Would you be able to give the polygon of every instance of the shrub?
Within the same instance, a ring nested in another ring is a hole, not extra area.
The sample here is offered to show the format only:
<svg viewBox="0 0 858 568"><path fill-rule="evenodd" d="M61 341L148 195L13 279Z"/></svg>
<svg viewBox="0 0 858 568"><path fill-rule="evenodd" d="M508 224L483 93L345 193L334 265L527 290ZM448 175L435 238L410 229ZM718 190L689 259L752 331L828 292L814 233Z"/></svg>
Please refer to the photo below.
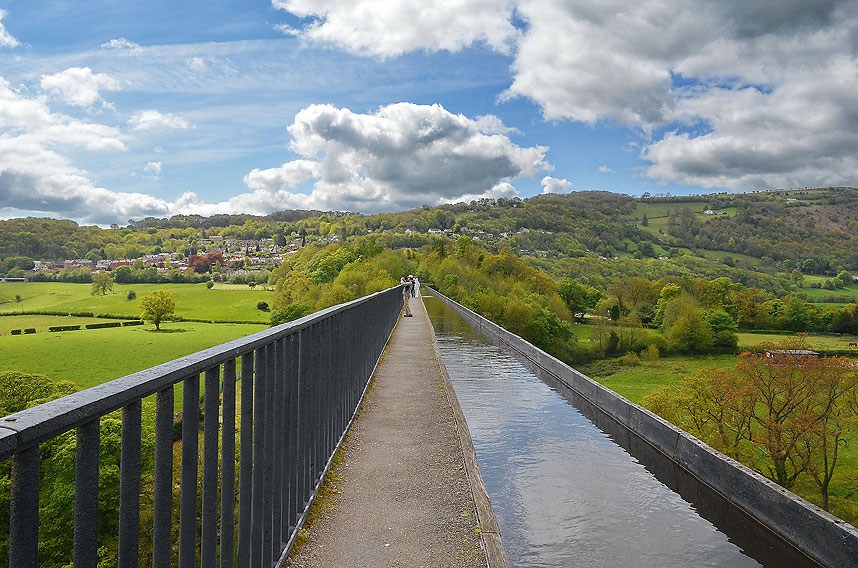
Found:
<svg viewBox="0 0 858 568"><path fill-rule="evenodd" d="M36 329L34 328L25 328L24 331L25 334L34 334L36 333Z"/></svg>
<svg viewBox="0 0 858 568"><path fill-rule="evenodd" d="M22 330L20 329L12 329L10 333L12 334L10 335L20 335L22 334Z"/></svg>
<svg viewBox="0 0 858 568"><path fill-rule="evenodd" d="M136 292L133 290L129 290L127 294L127 300L131 301L132 300L136 299Z"/></svg>
<svg viewBox="0 0 858 568"><path fill-rule="evenodd" d="M256 306L259 310L267 312L269 311L269 307L268 303L264 301L259 301Z"/></svg>
<svg viewBox="0 0 858 568"><path fill-rule="evenodd" d="M650 344L640 352L640 356L642 360L649 361L654 361L659 358L660 354L659 348L654 344Z"/></svg>
<svg viewBox="0 0 858 568"><path fill-rule="evenodd" d="M273 326L292 321L313 313L313 309L311 305L303 303L293 303L272 313L271 320L271 325Z"/></svg>
<svg viewBox="0 0 858 568"><path fill-rule="evenodd" d="M60 332L78 330L82 329L80 325L67 325L63 326L53 326L49 327L49 332ZM97 323L93 325L98 325ZM32 331L35 332L35 330Z"/></svg>
<svg viewBox="0 0 858 568"><path fill-rule="evenodd" d="M103 323L86 324L85 329L97 329L108 328L121 327L123 322L107 322Z"/></svg>
<svg viewBox="0 0 858 568"><path fill-rule="evenodd" d="M619 357L617 361L620 366L625 367L629 367L638 366L641 364L641 360L639 356L635 352L631 352Z"/></svg>
<svg viewBox="0 0 858 568"><path fill-rule="evenodd" d="M126 321L122 322L121 326L137 326L142 325L145 323L143 321L139 320L132 320L130 321Z"/></svg>
<svg viewBox="0 0 858 568"><path fill-rule="evenodd" d="M208 280L206 283L206 288L208 289L212 289L214 286L214 281L212 280Z"/></svg>

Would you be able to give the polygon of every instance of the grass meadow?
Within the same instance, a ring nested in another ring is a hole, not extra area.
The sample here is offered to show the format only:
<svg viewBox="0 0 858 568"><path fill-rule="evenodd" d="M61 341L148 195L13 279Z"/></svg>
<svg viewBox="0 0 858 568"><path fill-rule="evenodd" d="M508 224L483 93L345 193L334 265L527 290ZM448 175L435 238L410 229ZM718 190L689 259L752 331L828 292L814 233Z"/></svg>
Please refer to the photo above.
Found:
<svg viewBox="0 0 858 568"><path fill-rule="evenodd" d="M209 290L204 283L198 284L115 284L113 293L92 296L90 284L50 283L27 282L23 283L0 283L0 316L17 313L34 311L91 312L96 315L108 314L134 318L139 317L141 297L156 290L166 290L174 295L176 302L176 316L185 318L212 320L268 323L270 313L259 310L256 306L261 300L271 304L273 297L273 291L258 288L217 286ZM136 299L128 300L129 291L134 291Z"/></svg>
<svg viewBox="0 0 858 568"><path fill-rule="evenodd" d="M91 296L91 285L60 283L0 283L0 370L43 374L54 380L70 380L83 389L260 331L267 327L271 313L256 308L259 301L271 303L273 292L259 289L252 290L246 286L207 289L204 284L155 284L114 285L114 294ZM162 323L160 333L151 325L58 332L48 332L49 326L82 325L112 321L108 318L36 315L18 315L21 311L88 312L138 318L140 298L157 289L170 291L176 299L176 316L190 319L240 323L206 323L194 321L169 321ZM35 334L10 335L12 329L36 328ZM127 300L129 290L135 290L136 300ZM176 391L177 405L181 400L181 389Z"/></svg>

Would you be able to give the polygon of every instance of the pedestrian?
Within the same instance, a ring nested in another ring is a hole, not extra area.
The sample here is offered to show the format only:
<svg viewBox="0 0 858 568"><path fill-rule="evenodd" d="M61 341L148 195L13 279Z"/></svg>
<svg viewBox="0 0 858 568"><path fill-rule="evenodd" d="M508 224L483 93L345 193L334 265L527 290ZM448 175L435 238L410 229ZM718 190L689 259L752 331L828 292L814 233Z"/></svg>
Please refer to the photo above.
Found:
<svg viewBox="0 0 858 568"><path fill-rule="evenodd" d="M413 277L409 275L408 277L402 277L400 281L402 288L402 292L404 311L404 317L413 317L410 308L409 302L411 296L413 292Z"/></svg>
<svg viewBox="0 0 858 568"><path fill-rule="evenodd" d="M418 298L422 297L421 296L420 293L420 284L419 280L416 276L413 278L414 292L414 296Z"/></svg>

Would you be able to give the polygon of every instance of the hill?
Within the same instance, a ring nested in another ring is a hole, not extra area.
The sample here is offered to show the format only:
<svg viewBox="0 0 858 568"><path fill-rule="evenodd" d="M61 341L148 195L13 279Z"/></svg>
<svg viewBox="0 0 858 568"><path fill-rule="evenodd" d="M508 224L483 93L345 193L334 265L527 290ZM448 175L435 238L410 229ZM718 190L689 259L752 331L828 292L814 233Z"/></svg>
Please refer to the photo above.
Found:
<svg viewBox="0 0 858 568"><path fill-rule="evenodd" d="M0 222L0 274L22 263L8 259L131 258L161 252L197 253L197 243L215 235L244 239L270 238L280 242L300 235L312 240L347 240L358 235L375 234L387 248L417 248L441 239L452 240L465 236L493 253L508 248L526 262L558 278L571 277L603 290L613 278L639 276L653 279L668 276L715 278L726 277L738 283L763 288L780 296L792 290L802 277L822 276L819 287L841 272L858 272L858 188L841 187L734 194L636 198L609 192L589 191L560 195L542 195L528 199L498 199L420 208L398 213L368 215L311 211L285 211L262 217L245 215L181 216L164 219L149 219L110 229L80 226L71 221L27 218Z"/></svg>

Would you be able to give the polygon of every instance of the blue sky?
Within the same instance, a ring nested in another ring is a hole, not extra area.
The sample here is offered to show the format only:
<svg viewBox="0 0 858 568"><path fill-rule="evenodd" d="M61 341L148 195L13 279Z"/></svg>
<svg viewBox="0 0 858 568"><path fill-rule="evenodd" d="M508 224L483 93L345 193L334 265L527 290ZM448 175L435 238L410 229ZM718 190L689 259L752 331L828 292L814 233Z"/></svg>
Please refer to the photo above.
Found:
<svg viewBox="0 0 858 568"><path fill-rule="evenodd" d="M645 192L677 194L830 185L854 185L858 166L858 9L855 2L831 0L640 0L437 0L283 0L228 2L0 1L0 217L45 216L102 224L180 213L266 213L291 207L377 212L467 199L600 189L638 195Z"/></svg>

